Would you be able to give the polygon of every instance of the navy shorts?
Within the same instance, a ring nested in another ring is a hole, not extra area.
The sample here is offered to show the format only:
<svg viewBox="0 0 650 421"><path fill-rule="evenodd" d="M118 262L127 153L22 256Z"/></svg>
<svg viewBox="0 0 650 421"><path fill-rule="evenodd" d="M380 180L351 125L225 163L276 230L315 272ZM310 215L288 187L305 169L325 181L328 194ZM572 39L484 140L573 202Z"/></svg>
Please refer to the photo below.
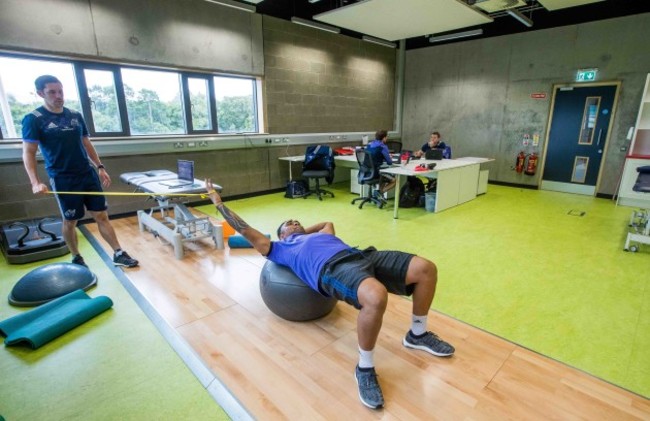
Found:
<svg viewBox="0 0 650 421"><path fill-rule="evenodd" d="M58 194L56 195L62 216L67 220L77 220L82 219L85 213L85 209L98 212L107 210L107 203L104 195L80 195ZM88 173L78 176L57 176L50 179L52 191L87 192L103 192L100 179L95 171L89 171Z"/></svg>
<svg viewBox="0 0 650 421"><path fill-rule="evenodd" d="M399 251L378 251L373 247L364 250L350 249L339 253L330 259L326 264L320 279L320 287L322 292L339 300L344 301L358 309L362 307L358 300L357 291L361 282L370 277L378 279L386 288L388 292L399 295L411 296L414 290L414 285L406 285L406 277L409 264L414 255Z"/></svg>

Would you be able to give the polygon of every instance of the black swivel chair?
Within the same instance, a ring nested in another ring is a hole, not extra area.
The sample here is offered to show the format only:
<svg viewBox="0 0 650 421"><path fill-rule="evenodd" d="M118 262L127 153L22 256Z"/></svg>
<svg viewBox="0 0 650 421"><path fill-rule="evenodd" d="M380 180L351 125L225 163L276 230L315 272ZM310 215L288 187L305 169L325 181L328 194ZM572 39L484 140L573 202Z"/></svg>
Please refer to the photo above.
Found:
<svg viewBox="0 0 650 421"><path fill-rule="evenodd" d="M317 195L318 199L322 201L322 195L329 195L334 198L334 193L320 188L320 179L325 178L328 184L332 183L334 176L334 171L335 167L333 151L328 145L312 145L307 148L305 156L305 160L303 164L302 177L308 179L314 179L316 186L314 190L310 190L304 197L305 198L313 194Z"/></svg>
<svg viewBox="0 0 650 421"><path fill-rule="evenodd" d="M398 141L393 141L389 140L385 143L391 153L401 153L402 149L402 142Z"/></svg>
<svg viewBox="0 0 650 421"><path fill-rule="evenodd" d="M386 204L386 200L380 196L378 197L374 195L374 191L379 185L381 178L378 168L376 166L371 153L364 149L359 149L355 151L356 158L359 166L358 179L358 183L361 185L367 185L367 195L352 200L351 204L355 204L357 201L361 201L358 209L362 209L363 205L368 202L372 202L380 209Z"/></svg>

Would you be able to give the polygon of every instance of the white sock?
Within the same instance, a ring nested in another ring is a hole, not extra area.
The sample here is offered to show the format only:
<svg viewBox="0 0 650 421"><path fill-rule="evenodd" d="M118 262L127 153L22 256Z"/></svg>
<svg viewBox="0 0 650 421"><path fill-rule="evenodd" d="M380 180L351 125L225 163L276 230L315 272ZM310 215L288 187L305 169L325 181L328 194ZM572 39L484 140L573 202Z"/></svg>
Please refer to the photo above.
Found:
<svg viewBox="0 0 650 421"><path fill-rule="evenodd" d="M412 315L412 320L411 331L414 335L418 336L426 333L427 329L427 315L423 316Z"/></svg>
<svg viewBox="0 0 650 421"><path fill-rule="evenodd" d="M358 364L360 368L370 368L374 367L374 350L369 350L371 351L362 350L359 346L359 364Z"/></svg>

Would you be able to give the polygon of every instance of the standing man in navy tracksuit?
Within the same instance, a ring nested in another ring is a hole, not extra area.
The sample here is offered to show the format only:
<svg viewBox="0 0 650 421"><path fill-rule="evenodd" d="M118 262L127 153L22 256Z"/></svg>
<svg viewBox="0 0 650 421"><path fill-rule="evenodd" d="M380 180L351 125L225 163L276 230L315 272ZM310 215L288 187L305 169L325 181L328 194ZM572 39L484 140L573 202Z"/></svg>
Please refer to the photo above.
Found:
<svg viewBox="0 0 650 421"><path fill-rule="evenodd" d="M102 186L109 187L111 180L95 149L89 139L87 128L81 114L65 107L62 83L55 77L50 75L43 75L34 80L37 93L44 101L44 105L26 115L22 120L23 160L34 194L43 194L48 192L48 187L38 178L36 154L39 147L43 156L52 191L93 192L102 192ZM97 222L101 235L114 250L113 261L115 265L130 267L138 266L138 262L122 250L107 214L107 203L104 195L83 195L57 194L56 196L63 219L62 233L67 245L73 256L72 263L87 266L79 252L76 228L78 222L84 215L86 208Z"/></svg>

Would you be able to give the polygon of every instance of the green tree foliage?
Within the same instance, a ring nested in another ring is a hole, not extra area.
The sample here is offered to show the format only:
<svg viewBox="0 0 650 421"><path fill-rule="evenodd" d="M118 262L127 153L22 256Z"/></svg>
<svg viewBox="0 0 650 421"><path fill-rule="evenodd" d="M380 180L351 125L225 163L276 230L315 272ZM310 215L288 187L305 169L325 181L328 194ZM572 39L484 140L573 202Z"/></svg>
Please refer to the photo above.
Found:
<svg viewBox="0 0 650 421"><path fill-rule="evenodd" d="M127 105L129 122L131 129L131 134L135 135L152 134L180 134L185 133L185 128L183 116L183 112L180 99L178 95L171 101L166 103L161 101L157 93L151 90L143 89L136 93L133 89L125 85L125 93Z"/></svg>
<svg viewBox="0 0 650 421"><path fill-rule="evenodd" d="M186 133L182 102L179 95L167 102L161 101L157 92L147 89L142 89L137 92L128 85L124 86L131 135L164 134L181 134ZM225 133L251 132L255 130L255 118L253 98L251 95L226 97L217 103L218 132ZM91 107L95 131L99 133L106 132L118 132L122 130L118 108L117 98L114 87L94 85L88 91L91 102ZM196 94L191 97L193 127L197 130L205 130L210 128L210 120L207 97L203 94ZM42 102L22 103L18 102L15 97L10 95L8 99L14 124L19 137L22 129L21 121L24 116L42 104ZM82 111L77 100L66 101L66 107L78 111ZM7 136L3 127L3 136Z"/></svg>
<svg viewBox="0 0 650 421"><path fill-rule="evenodd" d="M191 107L191 112L192 126L194 130L208 130L212 129L208 113L209 111L208 100L205 94L200 93L198 94L195 93L190 95Z"/></svg>
<svg viewBox="0 0 650 421"><path fill-rule="evenodd" d="M122 128L118 110L118 105L115 90L113 86L105 86L93 85L88 91L91 102L91 107L93 120L95 131L99 133L106 132L120 132Z"/></svg>
<svg viewBox="0 0 650 421"><path fill-rule="evenodd" d="M225 98L217 103L217 115L219 131L221 133L251 132L255 130L253 100L251 96L234 96Z"/></svg>

